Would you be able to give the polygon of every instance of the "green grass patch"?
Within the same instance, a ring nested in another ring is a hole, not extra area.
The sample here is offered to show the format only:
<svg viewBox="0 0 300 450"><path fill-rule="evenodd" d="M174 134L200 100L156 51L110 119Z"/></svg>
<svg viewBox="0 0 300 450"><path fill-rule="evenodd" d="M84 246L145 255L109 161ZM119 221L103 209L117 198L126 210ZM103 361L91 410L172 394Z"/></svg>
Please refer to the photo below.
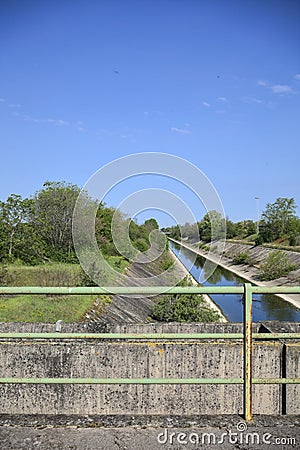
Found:
<svg viewBox="0 0 300 450"><path fill-rule="evenodd" d="M298 246L287 246L271 243L263 243L262 246L268 248L281 250L292 251L300 253L300 247Z"/></svg>
<svg viewBox="0 0 300 450"><path fill-rule="evenodd" d="M0 295L0 322L45 322L47 323L56 322L59 318L65 322L77 322L83 320L85 313L99 296L91 295L60 295L54 296L46 295L42 296L38 295L15 295L8 296ZM91 286L93 284L89 277L85 274L79 264L53 263L33 266L15 265L2 266L0 273L0 285L5 286L32 286L49 287L54 286L58 287L69 286ZM125 268L129 263L123 257L115 256L109 256L107 261L116 271L115 277L109 281L113 282L119 272L123 272ZM103 308L107 302L103 295Z"/></svg>
<svg viewBox="0 0 300 450"><path fill-rule="evenodd" d="M64 286L79 286L90 285L91 281L87 275L83 271L79 264L55 263L50 263L48 264L31 266L21 265L7 265L5 268L5 274L2 269L2 279L0 278L0 285L21 286L55 286L59 287ZM115 256L111 256L107 258L108 264L119 273L123 272L129 263L123 257Z"/></svg>
<svg viewBox="0 0 300 450"><path fill-rule="evenodd" d="M129 264L129 262L123 258L118 256L109 256L107 259L108 264L112 267L117 271L121 273L122 273Z"/></svg>
<svg viewBox="0 0 300 450"><path fill-rule="evenodd" d="M82 270L79 264L70 264L56 263L54 264L48 264L32 266L10 265L7 266L7 279L5 283L6 285L19 286L78 286L81 284L82 274Z"/></svg>
<svg viewBox="0 0 300 450"><path fill-rule="evenodd" d="M19 295L21 296L0 296L0 322L36 322L55 323L59 318L65 322L78 322L83 320L85 311L93 304L97 297L96 296L88 295L56 296Z"/></svg>

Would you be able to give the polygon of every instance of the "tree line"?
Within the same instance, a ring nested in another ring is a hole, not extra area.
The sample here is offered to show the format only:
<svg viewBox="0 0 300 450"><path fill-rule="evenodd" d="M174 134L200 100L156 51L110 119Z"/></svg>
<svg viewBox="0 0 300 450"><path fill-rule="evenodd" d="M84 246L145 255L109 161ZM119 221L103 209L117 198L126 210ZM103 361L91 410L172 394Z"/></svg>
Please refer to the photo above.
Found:
<svg viewBox="0 0 300 450"><path fill-rule="evenodd" d="M56 182L46 181L42 188L29 198L24 198L17 194L11 194L6 201L0 201L0 263L12 263L19 262L33 265L49 261L74 263L78 262L73 244L72 233L72 220L75 204L81 189L76 185L65 182ZM95 222L95 236L102 253L106 256L116 256L120 255L114 244L111 229L112 219L117 210L101 202L98 207ZM156 219L148 219L141 226L121 213L117 213L118 219L122 229L129 229L130 240L137 250L144 251L149 248L149 233L159 227Z"/></svg>
<svg viewBox="0 0 300 450"><path fill-rule="evenodd" d="M252 220L245 220L237 222L233 222L228 218L225 219L218 211L211 211L205 214L201 221L193 224L187 223L163 229L172 237L178 240L186 238L192 240L199 240L204 242L210 242L211 240L222 239L226 236L227 239L245 239L254 241L258 245L273 242L284 243L291 246L296 246L300 245L300 220L296 213L297 206L295 202L294 198L288 198L278 197L274 203L267 203L258 223Z"/></svg>
<svg viewBox="0 0 300 450"><path fill-rule="evenodd" d="M37 264L50 261L78 263L72 237L72 220L74 207L80 191L79 186L65 182L54 182L46 181L42 188L29 198L23 198L17 194L10 195L6 201L0 201L0 263L12 263L18 261L27 264ZM178 225L162 229L176 239L186 238L206 242L210 242L212 238L240 239L246 239L254 241L259 244L277 241L293 246L300 245L300 220L296 213L297 206L293 198L286 198L278 197L274 203L268 203L262 213L259 223L249 220L240 221L235 223L228 218L224 219L221 214L215 211L211 211L205 214L201 221L191 224ZM149 233L159 228L157 221L149 218L142 226L120 213L116 214L116 209L101 203L98 207L95 222L95 234L97 242L103 254L109 256L120 256L113 240L111 226L113 216L118 217L118 226L121 232L129 229L129 236L134 248L143 252L149 248ZM129 248L128 255L128 260L131 255ZM122 253L126 255L126 247ZM164 245L163 241L158 245Z"/></svg>

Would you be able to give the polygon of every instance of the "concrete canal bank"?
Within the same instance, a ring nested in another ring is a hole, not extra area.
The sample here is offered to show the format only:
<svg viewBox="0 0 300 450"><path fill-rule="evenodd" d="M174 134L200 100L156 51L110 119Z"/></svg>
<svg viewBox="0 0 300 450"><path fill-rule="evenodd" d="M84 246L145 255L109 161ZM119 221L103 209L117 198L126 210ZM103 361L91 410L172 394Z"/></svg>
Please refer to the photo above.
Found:
<svg viewBox="0 0 300 450"><path fill-rule="evenodd" d="M86 321L106 324L127 323L147 323L151 317L151 309L157 297L141 295L140 297L135 296L115 295L111 299L103 309L101 299L96 301L92 308L86 314ZM143 286L147 286L147 277L152 277L155 273L150 265L133 262L126 270L126 274L129 280L132 279L136 285ZM169 256L174 260L173 273L173 279L178 280L187 277L194 286L198 284L190 274L186 268L174 254L173 252L169 251ZM218 312L220 318L220 322L226 322L227 320L220 309L208 295L203 295L206 307ZM170 284L170 277L166 278L165 280L163 276L159 278L163 281L162 285L173 286L176 282Z"/></svg>
<svg viewBox="0 0 300 450"><path fill-rule="evenodd" d="M254 247L241 244L228 242L224 243L214 243L214 253L199 249L194 243L179 241L169 238L173 242L195 253L216 263L220 266L241 278L258 286L291 286L300 285L300 253L294 252L286 252L291 262L297 266L297 269L293 271L287 276L271 281L259 281L259 263L271 252L275 250L259 246ZM236 265L233 261L234 256L242 252L248 252L253 263L251 264L244 264ZM296 294L291 295L281 294L277 294L279 297L300 309L300 295Z"/></svg>

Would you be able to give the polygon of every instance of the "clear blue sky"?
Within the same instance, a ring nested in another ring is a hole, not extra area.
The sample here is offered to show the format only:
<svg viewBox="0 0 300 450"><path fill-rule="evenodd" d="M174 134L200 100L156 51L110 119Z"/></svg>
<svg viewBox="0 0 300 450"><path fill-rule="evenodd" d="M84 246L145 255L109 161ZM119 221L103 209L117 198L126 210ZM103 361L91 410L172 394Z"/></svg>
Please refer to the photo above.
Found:
<svg viewBox="0 0 300 450"><path fill-rule="evenodd" d="M299 205L300 81L300 2L296 0L150 0L51 1L1 0L0 5L0 121L1 177L0 199L4 200L13 192L27 197L40 188L45 180L68 181L82 186L97 169L114 159L132 153L153 151L170 153L187 159L198 166L214 184L223 202L226 214L234 221L256 217L255 196L260 197L260 209L278 197L293 197Z"/></svg>

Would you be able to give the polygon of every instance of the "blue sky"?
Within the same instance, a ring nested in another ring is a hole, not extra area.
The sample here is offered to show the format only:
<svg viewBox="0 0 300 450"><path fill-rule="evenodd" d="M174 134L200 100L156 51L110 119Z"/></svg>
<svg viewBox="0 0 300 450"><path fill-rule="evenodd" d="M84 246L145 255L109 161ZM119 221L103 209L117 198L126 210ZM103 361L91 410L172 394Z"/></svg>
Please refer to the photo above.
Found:
<svg viewBox="0 0 300 450"><path fill-rule="evenodd" d="M44 180L68 181L82 186L96 170L116 158L139 152L165 152L188 159L205 173L217 189L227 214L233 221L256 218L256 196L260 197L260 209L278 197L293 197L299 205L300 79L300 3L296 0L249 0L239 1L229 0L91 1L29 1L2 0L0 4L0 121L1 181L0 197L3 201L12 193L29 196L42 187ZM109 200L116 205L121 200L119 191ZM144 187L142 181L135 189Z"/></svg>

